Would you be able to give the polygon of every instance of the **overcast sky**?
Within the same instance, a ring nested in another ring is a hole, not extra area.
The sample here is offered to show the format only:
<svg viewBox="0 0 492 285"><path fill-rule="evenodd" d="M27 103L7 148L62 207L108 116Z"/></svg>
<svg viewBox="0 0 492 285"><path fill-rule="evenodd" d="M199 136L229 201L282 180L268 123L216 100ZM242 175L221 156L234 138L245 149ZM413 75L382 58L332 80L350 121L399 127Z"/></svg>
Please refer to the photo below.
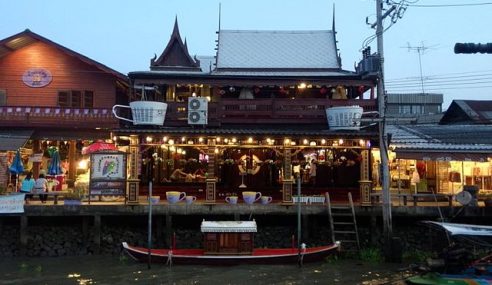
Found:
<svg viewBox="0 0 492 285"><path fill-rule="evenodd" d="M134 1L112 0L85 0L81 1L53 0L47 1L25 0L1 1L0 35L2 39L22 31L27 28L55 42L91 58L125 74L131 71L148 70L150 59L155 54L160 55L168 41L177 15L182 37L186 38L191 55L213 55L217 37L219 1L222 5L221 28L245 30L324 30L332 28L333 3L335 4L338 47L341 53L343 69L354 70L354 63L361 59L361 48L364 41L376 32L366 24L366 16L371 23L375 21L376 6L374 0L252 0L243 1L233 0L144 0ZM492 42L492 5L459 6L491 2L484 0L412 0L402 17L384 33L385 71L388 92L422 92L418 51L420 47L425 92L443 93L445 97L444 110L453 99L492 99L492 54L454 54L453 47L456 42L467 42L480 43ZM441 4L459 4L452 7L427 7ZM372 52L377 50L375 39L371 44ZM387 20L384 25L388 27L391 21Z"/></svg>

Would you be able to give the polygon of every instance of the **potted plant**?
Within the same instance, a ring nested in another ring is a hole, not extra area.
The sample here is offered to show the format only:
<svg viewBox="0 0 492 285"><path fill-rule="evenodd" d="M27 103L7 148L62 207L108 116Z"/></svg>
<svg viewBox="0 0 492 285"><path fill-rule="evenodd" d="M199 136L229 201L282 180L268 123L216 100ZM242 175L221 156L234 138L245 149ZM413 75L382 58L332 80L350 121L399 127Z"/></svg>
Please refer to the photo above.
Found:
<svg viewBox="0 0 492 285"><path fill-rule="evenodd" d="M84 192L83 188L77 188L75 189L69 190L69 192L65 195L64 196L64 205L81 205Z"/></svg>

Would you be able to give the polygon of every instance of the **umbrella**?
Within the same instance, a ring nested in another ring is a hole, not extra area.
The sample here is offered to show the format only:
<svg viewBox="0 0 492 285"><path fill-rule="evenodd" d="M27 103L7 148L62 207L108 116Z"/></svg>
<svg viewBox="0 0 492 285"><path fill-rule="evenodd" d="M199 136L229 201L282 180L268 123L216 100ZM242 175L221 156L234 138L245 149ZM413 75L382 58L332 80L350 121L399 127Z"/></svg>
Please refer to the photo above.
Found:
<svg viewBox="0 0 492 285"><path fill-rule="evenodd" d="M18 180L18 174L23 173L24 171L24 169L21 157L20 152L18 149L15 155L11 165L9 166L9 170L11 173L16 175L16 179L15 184L17 188L18 183L17 178Z"/></svg>
<svg viewBox="0 0 492 285"><path fill-rule="evenodd" d="M12 162L12 163L9 167L9 171L14 174L19 174L25 171L24 170L24 169L21 157L20 152L21 151L17 150L16 154Z"/></svg>
<svg viewBox="0 0 492 285"><path fill-rule="evenodd" d="M60 162L61 162L60 155L58 150L54 150L51 155L51 161L48 168L48 174L51 175L58 175L63 173Z"/></svg>
<svg viewBox="0 0 492 285"><path fill-rule="evenodd" d="M97 141L88 146L83 148L82 150L82 154L84 155L89 154L95 152L101 151L105 151L109 150L111 151L118 150L115 144L111 143L107 143L103 141Z"/></svg>

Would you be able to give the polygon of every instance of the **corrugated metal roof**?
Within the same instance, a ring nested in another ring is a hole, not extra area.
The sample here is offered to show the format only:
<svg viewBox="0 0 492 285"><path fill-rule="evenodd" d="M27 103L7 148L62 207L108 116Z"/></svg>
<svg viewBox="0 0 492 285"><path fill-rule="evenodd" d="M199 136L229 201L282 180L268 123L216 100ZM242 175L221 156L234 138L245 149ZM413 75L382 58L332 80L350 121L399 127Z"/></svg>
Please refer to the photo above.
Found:
<svg viewBox="0 0 492 285"><path fill-rule="evenodd" d="M287 68L308 68L331 69L339 69L340 65L338 61L335 39L333 31L269 31L245 30L241 31L235 30L220 30L219 33L217 57L217 68L276 68L280 69Z"/></svg>
<svg viewBox="0 0 492 285"><path fill-rule="evenodd" d="M415 125L417 126L409 125L405 126L397 125L391 125L387 127L387 132L391 134L391 145L396 151L409 149L425 151L444 151L483 152L492 153L492 126L476 125Z"/></svg>
<svg viewBox="0 0 492 285"><path fill-rule="evenodd" d="M16 150L23 146L31 136L33 132L33 130L0 130L0 151L11 151Z"/></svg>
<svg viewBox="0 0 492 285"><path fill-rule="evenodd" d="M255 221L207 221L203 220L201 226L201 232L253 232L257 232L257 226Z"/></svg>

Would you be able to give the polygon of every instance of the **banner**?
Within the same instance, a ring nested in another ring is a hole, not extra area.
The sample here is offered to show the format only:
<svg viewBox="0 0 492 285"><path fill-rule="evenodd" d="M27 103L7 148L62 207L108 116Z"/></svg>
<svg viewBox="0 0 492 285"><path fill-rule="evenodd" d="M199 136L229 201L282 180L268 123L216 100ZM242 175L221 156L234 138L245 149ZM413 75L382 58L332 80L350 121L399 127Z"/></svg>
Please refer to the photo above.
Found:
<svg viewBox="0 0 492 285"><path fill-rule="evenodd" d="M0 198L0 214L9 213L24 213L24 202L25 194L14 194L10 195L1 195Z"/></svg>

